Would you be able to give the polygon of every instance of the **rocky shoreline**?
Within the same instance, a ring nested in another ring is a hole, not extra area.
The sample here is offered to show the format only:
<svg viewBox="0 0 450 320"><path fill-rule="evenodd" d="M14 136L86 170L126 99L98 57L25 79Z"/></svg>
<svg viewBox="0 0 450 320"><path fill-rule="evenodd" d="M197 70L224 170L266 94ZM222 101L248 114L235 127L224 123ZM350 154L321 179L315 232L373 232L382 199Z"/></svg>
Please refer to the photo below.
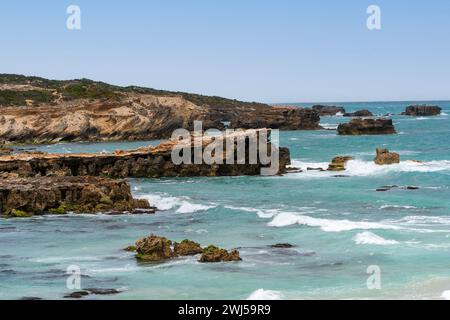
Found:
<svg viewBox="0 0 450 320"><path fill-rule="evenodd" d="M107 212L111 213L132 212L141 212L154 213L154 210L146 200L137 200L132 198L128 182L121 179L130 177L141 178L212 176L260 175L262 170L273 164L261 161L260 148L264 142L269 154L276 152L278 161L275 174L285 173L290 162L289 148L276 148L269 140L262 141L262 133L270 139L270 130L263 129L259 130L243 130L220 136L194 136L187 140L171 140L155 147L151 146L129 151L118 151L107 154L66 154L26 153L0 156L0 215L11 217L26 217L38 214L63 214L68 212L85 213ZM226 151L211 164L201 163L175 164L172 157L174 150L178 153L191 152L192 156L197 151L216 150L216 147L223 148L228 140L232 149ZM254 142L258 155L256 163L251 163L250 141ZM242 164L237 157L240 142L243 147ZM231 163L226 162L232 154Z"/></svg>
<svg viewBox="0 0 450 320"><path fill-rule="evenodd" d="M151 207L148 201L143 199L134 199L131 193L129 183L125 180L116 180L98 177L81 176L83 177L51 177L7 178L0 179L0 216L7 217L29 217L35 215L49 214L58 215L70 213L107 213L111 214L134 213L154 213L156 209Z"/></svg>

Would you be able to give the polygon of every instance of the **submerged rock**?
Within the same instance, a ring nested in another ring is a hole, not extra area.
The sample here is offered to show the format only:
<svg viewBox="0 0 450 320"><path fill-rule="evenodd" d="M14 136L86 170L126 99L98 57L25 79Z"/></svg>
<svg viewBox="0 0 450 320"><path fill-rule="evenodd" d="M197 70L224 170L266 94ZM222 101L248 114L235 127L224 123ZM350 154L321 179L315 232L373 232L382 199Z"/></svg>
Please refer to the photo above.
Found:
<svg viewBox="0 0 450 320"><path fill-rule="evenodd" d="M359 110L355 112L351 113L344 113L343 117L372 117L374 116L373 113L366 109L362 110Z"/></svg>
<svg viewBox="0 0 450 320"><path fill-rule="evenodd" d="M77 291L75 291L64 296L64 298L77 299L79 299L89 295L108 295L117 294L121 293L121 291L116 289L93 288L88 288L83 290Z"/></svg>
<svg viewBox="0 0 450 320"><path fill-rule="evenodd" d="M173 251L175 256L189 256L199 254L203 252L201 245L193 241L186 239L182 241L182 242L174 244L174 249Z"/></svg>
<svg viewBox="0 0 450 320"><path fill-rule="evenodd" d="M26 217L32 215L47 214L64 214L68 212L83 213L114 212L120 213L131 212L139 208L144 209L151 208L147 200L137 200L132 197L129 183L124 180L114 180L105 178L84 176L82 177L50 177L28 178L11 178L0 180L0 215L11 217Z"/></svg>
<svg viewBox="0 0 450 320"><path fill-rule="evenodd" d="M291 248L295 247L294 245L287 243L277 243L279 244L270 245L270 247L275 248Z"/></svg>
<svg viewBox="0 0 450 320"><path fill-rule="evenodd" d="M400 155L397 153L391 152L390 153L388 149L376 149L376 156L374 160L375 164L380 165L387 165L396 164L400 163Z"/></svg>
<svg viewBox="0 0 450 320"><path fill-rule="evenodd" d="M223 262L238 261L242 260L239 255L239 251L235 250L233 250L229 252L227 250L216 247L217 246L210 245L204 249L199 261L203 263L208 262L212 263Z"/></svg>
<svg viewBox="0 0 450 320"><path fill-rule="evenodd" d="M153 235L148 236L150 237L142 238L136 242L136 257L138 260L145 261L156 262L161 261L172 258L174 255L171 247L173 242L164 237L160 237Z"/></svg>
<svg viewBox="0 0 450 320"><path fill-rule="evenodd" d="M411 105L413 106L408 106L402 114L402 115L411 116L433 116L440 115L443 109L437 106L417 105Z"/></svg>
<svg viewBox="0 0 450 320"><path fill-rule="evenodd" d="M344 114L346 112L344 108L343 107L324 105L314 105L313 107L312 105L312 110L316 111L319 115L320 116L334 116L340 113Z"/></svg>
<svg viewBox="0 0 450 320"><path fill-rule="evenodd" d="M375 119L367 119L357 118L352 120L348 123L344 123L339 125L337 130L339 135L373 135L392 134L396 134L396 131L392 121L392 119L385 119L381 118Z"/></svg>
<svg viewBox="0 0 450 320"><path fill-rule="evenodd" d="M345 166L348 161L353 160L353 157L347 156L338 156L334 158L333 158L330 164L329 163L328 171L344 171L346 170Z"/></svg>

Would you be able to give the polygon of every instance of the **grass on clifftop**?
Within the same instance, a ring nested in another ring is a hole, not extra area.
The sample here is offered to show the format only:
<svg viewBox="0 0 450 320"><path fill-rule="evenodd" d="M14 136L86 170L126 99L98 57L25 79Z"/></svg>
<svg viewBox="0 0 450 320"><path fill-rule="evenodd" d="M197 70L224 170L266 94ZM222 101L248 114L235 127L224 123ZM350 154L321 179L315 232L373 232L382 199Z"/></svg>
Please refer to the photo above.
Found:
<svg viewBox="0 0 450 320"><path fill-rule="evenodd" d="M253 102L246 102L214 96L208 96L197 94L170 91L134 86L121 87L87 79L65 80L51 80L39 77L10 74L0 74L0 85L29 85L43 89L39 90L34 89L26 91L20 90L0 90L0 106L22 106L26 105L26 100L33 100L34 104L47 103L55 102L58 97L62 97L64 101L69 101L79 99L110 99L119 100L126 93L133 93L150 94L158 96L180 96L189 101L197 105L208 106L223 108L265 106L264 104Z"/></svg>

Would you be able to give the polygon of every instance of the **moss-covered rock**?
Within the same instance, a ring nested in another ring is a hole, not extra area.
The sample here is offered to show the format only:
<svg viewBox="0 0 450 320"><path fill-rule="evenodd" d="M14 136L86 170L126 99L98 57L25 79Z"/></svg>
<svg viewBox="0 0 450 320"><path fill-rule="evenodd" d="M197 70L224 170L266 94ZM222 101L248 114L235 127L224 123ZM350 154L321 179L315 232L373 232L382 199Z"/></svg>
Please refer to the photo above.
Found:
<svg viewBox="0 0 450 320"><path fill-rule="evenodd" d="M210 245L204 249L202 255L199 260L199 262L221 262L238 261L242 260L238 251L237 250L233 250L229 252L227 250L219 248L213 245Z"/></svg>
<svg viewBox="0 0 450 320"><path fill-rule="evenodd" d="M203 252L201 245L193 241L186 239L179 243L175 243L174 246L174 255L179 256L189 256L199 254Z"/></svg>
<svg viewBox="0 0 450 320"><path fill-rule="evenodd" d="M148 236L150 237L142 238L136 242L136 257L138 260L145 261L156 262L161 261L172 258L174 255L171 247L173 242L164 237L160 237L153 235Z"/></svg>

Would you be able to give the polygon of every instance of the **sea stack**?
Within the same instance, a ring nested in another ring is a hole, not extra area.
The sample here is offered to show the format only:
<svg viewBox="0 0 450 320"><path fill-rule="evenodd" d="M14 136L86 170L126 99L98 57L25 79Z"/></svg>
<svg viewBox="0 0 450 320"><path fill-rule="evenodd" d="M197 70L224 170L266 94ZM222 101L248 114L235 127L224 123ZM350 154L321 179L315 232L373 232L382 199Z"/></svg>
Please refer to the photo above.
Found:
<svg viewBox="0 0 450 320"><path fill-rule="evenodd" d="M340 124L337 129L339 135L377 135L392 134L396 134L396 131L392 121L392 119L376 118L378 119L369 119L357 118L352 120L348 123Z"/></svg>
<svg viewBox="0 0 450 320"><path fill-rule="evenodd" d="M397 153L393 152L389 152L389 150L387 149L376 149L376 157L374 160L375 164L380 165L387 165L396 164L400 163L400 155Z"/></svg>

